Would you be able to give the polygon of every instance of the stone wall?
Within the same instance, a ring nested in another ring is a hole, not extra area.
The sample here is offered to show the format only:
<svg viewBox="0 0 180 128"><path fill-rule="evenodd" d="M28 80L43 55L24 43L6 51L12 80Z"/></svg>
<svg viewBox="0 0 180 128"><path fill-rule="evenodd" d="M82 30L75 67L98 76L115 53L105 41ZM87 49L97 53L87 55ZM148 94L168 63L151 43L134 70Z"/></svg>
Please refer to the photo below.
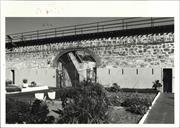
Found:
<svg viewBox="0 0 180 128"><path fill-rule="evenodd" d="M99 56L101 60L101 64L100 67L112 66L113 67L146 67L144 68L151 67L174 67L174 44L172 41L171 43L167 43L147 44L125 45L117 45L102 47L96 47L88 48L89 50L93 52L98 56ZM9 68L48 68L53 66L53 61L56 56L62 51L60 50L51 50L49 51L30 52L16 53L10 53L6 54L6 67Z"/></svg>
<svg viewBox="0 0 180 128"><path fill-rule="evenodd" d="M168 43L146 44L122 45L114 45L103 47L98 47L84 48L91 51L101 59L100 65L97 69L97 81L105 86L110 86L115 82L123 88L152 88L152 82L159 79L161 83L163 83L162 78L162 70L167 67L173 69L174 65L174 42ZM56 69L53 65L54 60L56 56L63 52L63 50L50 50L46 51L24 52L10 53L6 54L6 79L12 80L12 74L11 70L14 69L16 77L15 78L15 83L19 85L22 83L22 79L26 78L30 81L35 81L40 85L47 85L52 87L56 87ZM138 69L138 74L136 73Z"/></svg>
<svg viewBox="0 0 180 128"><path fill-rule="evenodd" d="M101 60L101 67L109 66L118 67L174 67L174 43L163 43L159 44L154 44L134 45L120 46L106 47L94 48L93 50L95 53L96 54L100 56Z"/></svg>

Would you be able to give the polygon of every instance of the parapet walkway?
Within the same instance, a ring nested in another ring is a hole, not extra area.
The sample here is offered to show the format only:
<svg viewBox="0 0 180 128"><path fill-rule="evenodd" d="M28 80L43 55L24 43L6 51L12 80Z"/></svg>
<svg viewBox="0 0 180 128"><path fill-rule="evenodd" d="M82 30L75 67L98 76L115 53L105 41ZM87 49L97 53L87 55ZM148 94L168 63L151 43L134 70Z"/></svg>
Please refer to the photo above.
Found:
<svg viewBox="0 0 180 128"><path fill-rule="evenodd" d="M173 124L174 122L174 94L170 93L161 93L159 97L154 105L150 111L144 123L145 124Z"/></svg>

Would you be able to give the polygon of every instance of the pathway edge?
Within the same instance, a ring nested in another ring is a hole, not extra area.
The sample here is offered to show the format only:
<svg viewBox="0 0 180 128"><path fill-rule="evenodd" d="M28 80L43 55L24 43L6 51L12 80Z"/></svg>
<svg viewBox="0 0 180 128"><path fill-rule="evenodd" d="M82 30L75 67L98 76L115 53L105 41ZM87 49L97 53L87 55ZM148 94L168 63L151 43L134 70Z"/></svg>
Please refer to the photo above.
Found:
<svg viewBox="0 0 180 128"><path fill-rule="evenodd" d="M148 110L141 119L138 124L143 124L149 113L152 108L160 95L161 92L158 92L157 96L155 97L153 101L151 106L150 106Z"/></svg>

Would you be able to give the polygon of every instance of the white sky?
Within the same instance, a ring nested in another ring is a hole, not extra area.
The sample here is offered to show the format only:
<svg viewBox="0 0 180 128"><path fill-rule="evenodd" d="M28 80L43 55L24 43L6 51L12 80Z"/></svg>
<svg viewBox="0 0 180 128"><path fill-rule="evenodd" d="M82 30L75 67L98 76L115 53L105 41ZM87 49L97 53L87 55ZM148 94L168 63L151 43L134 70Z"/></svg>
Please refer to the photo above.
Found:
<svg viewBox="0 0 180 128"><path fill-rule="evenodd" d="M119 17L113 18L108 18L88 17L55 17L7 17L6 20L6 34L10 34L22 32L33 31L41 29L45 29L55 27L59 27L75 25L80 24L95 22L106 20L110 20L118 18Z"/></svg>

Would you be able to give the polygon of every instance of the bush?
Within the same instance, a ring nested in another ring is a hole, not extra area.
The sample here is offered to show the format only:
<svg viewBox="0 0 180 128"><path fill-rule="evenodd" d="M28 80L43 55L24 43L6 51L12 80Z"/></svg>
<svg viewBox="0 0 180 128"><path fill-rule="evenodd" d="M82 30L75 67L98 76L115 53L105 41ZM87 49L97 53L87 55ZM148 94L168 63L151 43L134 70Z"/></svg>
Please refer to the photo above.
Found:
<svg viewBox="0 0 180 128"><path fill-rule="evenodd" d="M132 93L158 93L158 91L151 88L139 89L139 88L121 88L118 90L122 92L132 92ZM112 90L114 90L114 89L112 89L112 87L106 87L105 89L109 92L113 92ZM116 91L114 91L115 93ZM117 91L118 92L118 91Z"/></svg>
<svg viewBox="0 0 180 128"><path fill-rule="evenodd" d="M6 104L6 122L11 124L14 123L29 123L33 124L34 122L35 124L42 123L53 123L54 119L52 116L47 116L47 115L49 112L47 105L42 101L38 100L35 100L31 106L31 104L20 101L16 101L12 99L7 99Z"/></svg>
<svg viewBox="0 0 180 128"><path fill-rule="evenodd" d="M137 88L122 88L122 90L121 88L122 92L129 92L142 93L158 93L158 91L150 88L141 89Z"/></svg>
<svg viewBox="0 0 180 128"><path fill-rule="evenodd" d="M108 97L109 99L110 104L113 106L121 106L122 100L123 99L119 96L117 95L113 95Z"/></svg>
<svg viewBox="0 0 180 128"><path fill-rule="evenodd" d="M24 84L28 83L28 80L27 79L23 79L23 83L26 83Z"/></svg>
<svg viewBox="0 0 180 128"><path fill-rule="evenodd" d="M146 112L149 108L151 106L151 102L152 102L150 98L145 98L135 95L137 96L130 97L125 99L123 103L121 105L127 108L126 109L126 110L132 112L132 113L141 114L141 115L146 113Z"/></svg>
<svg viewBox="0 0 180 128"><path fill-rule="evenodd" d="M135 104L133 105L132 105L126 109L126 111L130 111L130 112L142 115L145 114L148 109L149 108L143 105Z"/></svg>
<svg viewBox="0 0 180 128"><path fill-rule="evenodd" d="M7 93L8 92L12 92L21 91L21 88L17 86L12 85L8 85L6 88Z"/></svg>
<svg viewBox="0 0 180 128"><path fill-rule="evenodd" d="M12 84L12 80L7 79L6 82L6 87Z"/></svg>
<svg viewBox="0 0 180 128"><path fill-rule="evenodd" d="M7 99L6 104L6 122L9 123L22 123L29 118L28 115L30 114L28 114L30 110L30 105L26 103L20 101L16 101L12 99Z"/></svg>
<svg viewBox="0 0 180 128"><path fill-rule="evenodd" d="M109 104L108 100L106 96L106 92L102 85L89 82L85 82L87 81L80 83L79 86L66 90L68 92L63 94L61 98L63 103L63 110L59 109L56 111L55 112L59 114L59 123L107 123L107 113Z"/></svg>
<svg viewBox="0 0 180 128"><path fill-rule="evenodd" d="M108 88L106 88L107 91L112 92L118 92L122 89L120 87L117 83L113 83L112 87Z"/></svg>
<svg viewBox="0 0 180 128"><path fill-rule="evenodd" d="M155 80L155 82L153 82L153 84L152 88L155 90L156 90L161 87L163 86L161 85L163 84L159 83L159 80Z"/></svg>
<svg viewBox="0 0 180 128"><path fill-rule="evenodd" d="M30 85L28 86L31 87L36 87L37 85L35 81L32 81Z"/></svg>

